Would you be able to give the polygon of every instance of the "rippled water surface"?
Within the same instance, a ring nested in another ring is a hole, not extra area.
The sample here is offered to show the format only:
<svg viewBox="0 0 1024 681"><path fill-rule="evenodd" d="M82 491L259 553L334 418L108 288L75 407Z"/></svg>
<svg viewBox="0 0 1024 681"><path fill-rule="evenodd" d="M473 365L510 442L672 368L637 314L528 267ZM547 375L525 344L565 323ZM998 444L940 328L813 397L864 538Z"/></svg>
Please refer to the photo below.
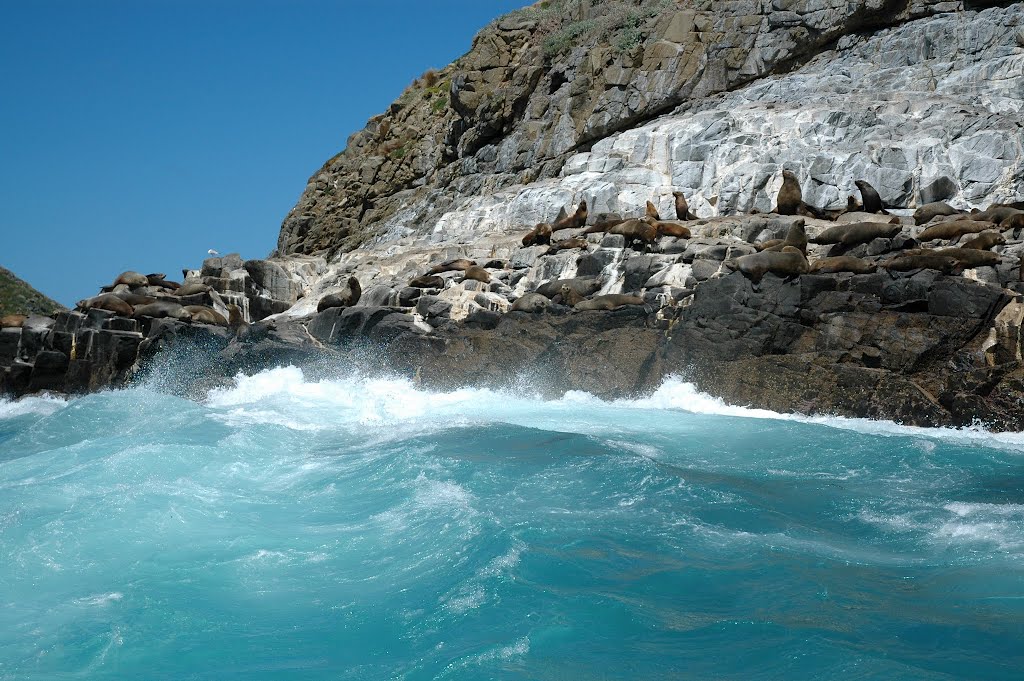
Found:
<svg viewBox="0 0 1024 681"><path fill-rule="evenodd" d="M0 403L0 679L664 679L899 679L1020 678L1024 671L1024 436L968 431L929 431L870 421L796 418L726 406L672 380L648 399L608 403L578 393L550 402L523 393L418 391L406 381L354 377L315 381L291 366L257 373L196 403L141 387L64 401L40 398Z"/></svg>

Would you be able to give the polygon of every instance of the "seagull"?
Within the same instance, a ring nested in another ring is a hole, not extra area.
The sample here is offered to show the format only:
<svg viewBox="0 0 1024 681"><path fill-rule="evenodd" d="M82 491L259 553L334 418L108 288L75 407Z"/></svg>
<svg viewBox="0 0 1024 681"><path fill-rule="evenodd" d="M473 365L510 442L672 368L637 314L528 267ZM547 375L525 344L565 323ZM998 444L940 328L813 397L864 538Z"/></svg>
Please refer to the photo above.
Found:
<svg viewBox="0 0 1024 681"><path fill-rule="evenodd" d="M219 252L213 249L208 249L208 254L212 256L219 256Z"/></svg>

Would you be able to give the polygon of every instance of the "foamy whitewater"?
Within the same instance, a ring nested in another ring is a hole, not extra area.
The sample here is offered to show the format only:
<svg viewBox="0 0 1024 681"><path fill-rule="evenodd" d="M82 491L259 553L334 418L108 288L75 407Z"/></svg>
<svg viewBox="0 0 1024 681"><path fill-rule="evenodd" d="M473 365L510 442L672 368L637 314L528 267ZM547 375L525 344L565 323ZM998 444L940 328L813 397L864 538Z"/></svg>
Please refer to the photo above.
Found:
<svg viewBox="0 0 1024 681"><path fill-rule="evenodd" d="M0 402L0 679L1011 679L1024 671L1024 435L969 430L931 430L863 420L790 416L726 405L674 379L646 399L606 402L578 392L547 402L526 390L427 392L404 380L348 375L322 381L288 366L242 377L194 402L146 386L66 400L39 397Z"/></svg>

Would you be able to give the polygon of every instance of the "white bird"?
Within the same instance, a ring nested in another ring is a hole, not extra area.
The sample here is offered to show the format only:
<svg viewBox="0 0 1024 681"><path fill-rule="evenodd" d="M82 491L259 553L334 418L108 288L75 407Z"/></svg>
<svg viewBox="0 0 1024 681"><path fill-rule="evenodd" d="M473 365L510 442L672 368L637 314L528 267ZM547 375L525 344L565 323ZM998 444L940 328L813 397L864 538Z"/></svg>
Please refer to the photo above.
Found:
<svg viewBox="0 0 1024 681"><path fill-rule="evenodd" d="M213 249L209 249L208 252L209 255L214 256L219 256L219 252Z"/></svg>

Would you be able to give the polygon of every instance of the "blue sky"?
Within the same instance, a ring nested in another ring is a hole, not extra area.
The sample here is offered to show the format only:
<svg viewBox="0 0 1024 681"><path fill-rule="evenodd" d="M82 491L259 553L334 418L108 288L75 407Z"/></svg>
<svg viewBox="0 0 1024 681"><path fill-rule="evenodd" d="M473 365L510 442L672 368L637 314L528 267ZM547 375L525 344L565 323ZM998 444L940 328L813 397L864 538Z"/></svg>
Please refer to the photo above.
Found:
<svg viewBox="0 0 1024 681"><path fill-rule="evenodd" d="M4 3L0 34L0 264L66 306L93 293L123 270L160 271L179 279L181 267L198 267L208 248L240 252L244 258L265 257L276 244L280 224L314 171L343 147L348 136L389 105L413 79L430 67L442 67L469 49L473 35L491 19L528 3L524 0L377 0L370 2L311 0L34 0Z"/></svg>

